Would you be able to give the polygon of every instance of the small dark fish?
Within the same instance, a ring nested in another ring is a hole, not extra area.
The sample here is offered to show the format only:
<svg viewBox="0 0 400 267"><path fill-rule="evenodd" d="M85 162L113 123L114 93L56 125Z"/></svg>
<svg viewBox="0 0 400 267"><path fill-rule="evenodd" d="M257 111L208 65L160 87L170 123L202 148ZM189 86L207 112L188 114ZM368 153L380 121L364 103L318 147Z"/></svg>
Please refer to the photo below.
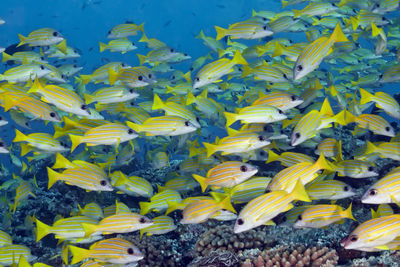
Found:
<svg viewBox="0 0 400 267"><path fill-rule="evenodd" d="M93 49L93 47L90 47L88 51L92 51Z"/></svg>
<svg viewBox="0 0 400 267"><path fill-rule="evenodd" d="M172 21L173 20L171 20L167 21L165 24L164 22L164 27L168 26Z"/></svg>
<svg viewBox="0 0 400 267"><path fill-rule="evenodd" d="M32 51L33 49L33 47L31 47L27 44L22 45L18 47L18 43L14 44L13 44L7 47L4 52L10 55L12 55L17 52L28 51ZM6 64L11 66L12 65L16 64L15 63L14 61L7 61Z"/></svg>
<svg viewBox="0 0 400 267"><path fill-rule="evenodd" d="M215 6L221 9L225 9L227 7L224 5L218 4Z"/></svg>

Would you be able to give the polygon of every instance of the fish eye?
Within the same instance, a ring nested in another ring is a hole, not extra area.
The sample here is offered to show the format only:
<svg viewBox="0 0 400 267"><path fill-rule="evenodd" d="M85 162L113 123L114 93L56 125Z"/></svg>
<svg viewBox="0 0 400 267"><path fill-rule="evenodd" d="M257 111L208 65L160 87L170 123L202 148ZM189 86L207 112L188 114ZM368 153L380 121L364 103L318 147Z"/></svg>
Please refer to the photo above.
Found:
<svg viewBox="0 0 400 267"><path fill-rule="evenodd" d="M86 110L88 108L87 105L83 104L81 107L82 110Z"/></svg>
<svg viewBox="0 0 400 267"><path fill-rule="evenodd" d="M368 166L368 171L370 172L374 171L374 169L371 165L369 168Z"/></svg>
<svg viewBox="0 0 400 267"><path fill-rule="evenodd" d="M42 65L40 65L40 69L43 70L46 68Z"/></svg>
<svg viewBox="0 0 400 267"><path fill-rule="evenodd" d="M173 47L172 49L171 47L170 52L173 53L174 51Z"/></svg>
<svg viewBox="0 0 400 267"><path fill-rule="evenodd" d="M130 101L130 105L133 106L136 104L132 101L131 103Z"/></svg>
<svg viewBox="0 0 400 267"><path fill-rule="evenodd" d="M240 167L240 170L243 172L247 172L248 170L247 166L243 165Z"/></svg>
<svg viewBox="0 0 400 267"><path fill-rule="evenodd" d="M190 125L189 121L185 121L184 125L188 127Z"/></svg>
<svg viewBox="0 0 400 267"><path fill-rule="evenodd" d="M78 50L74 49L74 53L77 54L78 54Z"/></svg>
<svg viewBox="0 0 400 267"><path fill-rule="evenodd" d="M52 112L48 115L51 115L49 116L53 118L56 117L56 113L54 112Z"/></svg>
<svg viewBox="0 0 400 267"><path fill-rule="evenodd" d="M282 110L278 110L279 115L280 114L283 114Z"/></svg>
<svg viewBox="0 0 400 267"><path fill-rule="evenodd" d="M271 192L271 190L267 189L263 192L266 194Z"/></svg>
<svg viewBox="0 0 400 267"><path fill-rule="evenodd" d="M40 56L40 60L44 60L46 59L42 56L41 58Z"/></svg>
<svg viewBox="0 0 400 267"><path fill-rule="evenodd" d="M129 93L133 94L131 93L134 93L134 91L135 90L131 89L130 88Z"/></svg>
<svg viewBox="0 0 400 267"><path fill-rule="evenodd" d="M126 64L125 63L121 63L121 67L126 67Z"/></svg>
<svg viewBox="0 0 400 267"><path fill-rule="evenodd" d="M197 116L196 118L196 121L199 122L200 122L200 120Z"/></svg>
<svg viewBox="0 0 400 267"><path fill-rule="evenodd" d="M378 193L376 189L372 189L369 191L369 195L374 196Z"/></svg>
<svg viewBox="0 0 400 267"><path fill-rule="evenodd" d="M58 32L53 32L53 36L56 37L59 35Z"/></svg>
<svg viewBox="0 0 400 267"><path fill-rule="evenodd" d="M188 56L188 54L186 53L182 54L185 56Z"/></svg>
<svg viewBox="0 0 400 267"><path fill-rule="evenodd" d="M77 68L78 67L77 64L73 64L73 68Z"/></svg>
<svg viewBox="0 0 400 267"><path fill-rule="evenodd" d="M283 78L286 79L287 79L287 75L285 74L283 74Z"/></svg>
<svg viewBox="0 0 400 267"><path fill-rule="evenodd" d="M299 65L296 67L297 71L302 71L303 69L302 65Z"/></svg>
<svg viewBox="0 0 400 267"><path fill-rule="evenodd" d="M176 170L179 171L181 169L180 166L177 166Z"/></svg>
<svg viewBox="0 0 400 267"><path fill-rule="evenodd" d="M4 143L2 142L0 142L0 147L4 147Z"/></svg>
<svg viewBox="0 0 400 267"><path fill-rule="evenodd" d="M170 78L173 80L176 78L174 75Z"/></svg>
<svg viewBox="0 0 400 267"><path fill-rule="evenodd" d="M148 77L150 80L152 78L152 74L149 74Z"/></svg>
<svg viewBox="0 0 400 267"><path fill-rule="evenodd" d="M143 76L138 76L138 80L141 81L143 80Z"/></svg>
<svg viewBox="0 0 400 267"><path fill-rule="evenodd" d="M100 183L101 186L106 186L107 185L107 181L105 180L101 180Z"/></svg>
<svg viewBox="0 0 400 267"><path fill-rule="evenodd" d="M111 34L111 30L110 31L109 29L108 34Z"/></svg>
<svg viewBox="0 0 400 267"><path fill-rule="evenodd" d="M300 221L302 220L302 216L300 214L297 219Z"/></svg>
<svg viewBox="0 0 400 267"><path fill-rule="evenodd" d="M346 192L349 191L349 187L348 186L344 186L343 190Z"/></svg>
<svg viewBox="0 0 400 267"><path fill-rule="evenodd" d="M301 137L301 134L300 133L296 133L295 135L295 139L296 137L297 139Z"/></svg>
<svg viewBox="0 0 400 267"><path fill-rule="evenodd" d="M243 219L238 219L237 222L238 225L243 225L244 223Z"/></svg>
<svg viewBox="0 0 400 267"><path fill-rule="evenodd" d="M336 7L338 6L334 3L332 3L332 6Z"/></svg>
<svg viewBox="0 0 400 267"><path fill-rule="evenodd" d="M357 236L351 236L350 239L351 242L356 242L358 240Z"/></svg>
<svg viewBox="0 0 400 267"><path fill-rule="evenodd" d="M388 19L386 17L382 17L382 20L385 21Z"/></svg>
<svg viewBox="0 0 400 267"><path fill-rule="evenodd" d="M264 26L263 29L265 32L267 30L267 26Z"/></svg>
<svg viewBox="0 0 400 267"><path fill-rule="evenodd" d="M201 78L197 77L195 78L196 82L199 82L201 80L199 79Z"/></svg>
<svg viewBox="0 0 400 267"><path fill-rule="evenodd" d="M142 216L139 220L139 222L143 224L144 223L146 222L145 218L143 217Z"/></svg>
<svg viewBox="0 0 400 267"><path fill-rule="evenodd" d="M27 122L26 121L24 125L27 127L29 127L29 123Z"/></svg>
<svg viewBox="0 0 400 267"><path fill-rule="evenodd" d="M388 132L390 131L390 127L388 126L384 128L386 129L385 130Z"/></svg>
<svg viewBox="0 0 400 267"><path fill-rule="evenodd" d="M127 251L127 252L129 255L133 255L134 253L133 249L132 248L128 248Z"/></svg>
<svg viewBox="0 0 400 267"><path fill-rule="evenodd" d="M352 12L355 13L357 12L356 9L352 9Z"/></svg>
<svg viewBox="0 0 400 267"><path fill-rule="evenodd" d="M265 154L265 152L264 151L260 151L259 155L262 156L266 155Z"/></svg>
<svg viewBox="0 0 400 267"><path fill-rule="evenodd" d="M261 141L265 141L265 140L264 136L260 136L262 135L258 136L258 140Z"/></svg>
<svg viewBox="0 0 400 267"><path fill-rule="evenodd" d="M376 7L379 8L380 6L379 2L378 4L377 2Z"/></svg>
<svg viewBox="0 0 400 267"><path fill-rule="evenodd" d="M0 116L0 120L3 120L3 118L4 117Z"/></svg>
<svg viewBox="0 0 400 267"><path fill-rule="evenodd" d="M133 134L134 133L133 129L128 129L128 134Z"/></svg>
<svg viewBox="0 0 400 267"><path fill-rule="evenodd" d="M189 70L192 71L193 71L194 68L192 67L191 66Z"/></svg>
<svg viewBox="0 0 400 267"><path fill-rule="evenodd" d="M291 101L293 101L297 100L297 97L294 95L291 96Z"/></svg>

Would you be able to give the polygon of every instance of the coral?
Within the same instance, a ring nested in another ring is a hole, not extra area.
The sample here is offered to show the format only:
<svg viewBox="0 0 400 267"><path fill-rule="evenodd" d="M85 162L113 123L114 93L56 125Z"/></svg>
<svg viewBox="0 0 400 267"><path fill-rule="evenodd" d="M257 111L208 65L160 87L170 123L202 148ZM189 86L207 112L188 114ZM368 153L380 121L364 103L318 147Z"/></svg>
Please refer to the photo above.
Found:
<svg viewBox="0 0 400 267"><path fill-rule="evenodd" d="M243 250L248 249L257 248L261 250L274 245L275 241L270 239L268 236L268 231L263 227L256 228L239 234L234 234L232 226L225 225L221 225L211 229L204 233L197 242L195 246L196 253L203 256L208 254L212 251L219 250L228 250L232 252L239 253L243 252Z"/></svg>
<svg viewBox="0 0 400 267"><path fill-rule="evenodd" d="M239 263L239 259L237 255L234 253L230 251L223 251L219 250L217 251L213 251L211 252L206 256L198 258L188 265L188 267L222 267L235 266Z"/></svg>
<svg viewBox="0 0 400 267"><path fill-rule="evenodd" d="M170 239L169 235L149 236L144 235L141 240L138 235L131 235L127 236L117 235L128 240L137 246L144 256L144 258L138 262L138 266L145 266L160 267L165 266L171 267L178 266L182 266L182 255L180 251L179 243L174 239Z"/></svg>
<svg viewBox="0 0 400 267"><path fill-rule="evenodd" d="M294 245L288 246L282 245L269 250L265 250L258 253L258 255L254 256L243 261L241 265L243 267L260 267L264 266L269 267L275 266L292 267L312 266L325 267L336 266L338 262L338 256L335 250L327 247L321 247L323 248L315 247L307 248L301 245L296 246Z"/></svg>

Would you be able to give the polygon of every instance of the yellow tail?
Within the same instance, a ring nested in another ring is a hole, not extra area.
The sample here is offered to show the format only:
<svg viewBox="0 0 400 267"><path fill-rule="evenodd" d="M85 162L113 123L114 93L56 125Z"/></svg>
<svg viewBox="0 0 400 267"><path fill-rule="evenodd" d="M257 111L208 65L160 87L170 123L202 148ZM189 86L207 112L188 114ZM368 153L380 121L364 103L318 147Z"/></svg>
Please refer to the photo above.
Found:
<svg viewBox="0 0 400 267"><path fill-rule="evenodd" d="M83 136L80 136L69 134L69 136L71 140L72 144L71 149L71 153L75 150L78 145L82 143Z"/></svg>
<svg viewBox="0 0 400 267"><path fill-rule="evenodd" d="M140 210L140 214L143 215L147 215L145 214L149 213L150 209L150 204L152 203L148 202L139 202Z"/></svg>
<svg viewBox="0 0 400 267"><path fill-rule="evenodd" d="M63 54L67 54L67 46L66 39L63 40L58 44L54 46L59 49Z"/></svg>
<svg viewBox="0 0 400 267"><path fill-rule="evenodd" d="M215 29L217 33L216 41L217 39L217 41L223 38L227 35L228 30L217 26L215 26Z"/></svg>
<svg viewBox="0 0 400 267"><path fill-rule="evenodd" d="M141 65L143 65L146 60L147 57L143 55L139 54L137 54L140 64Z"/></svg>
<svg viewBox="0 0 400 267"><path fill-rule="evenodd" d="M205 147L207 151L207 158L208 158L216 152L218 151L218 145L211 144L209 143L203 142L203 144Z"/></svg>
<svg viewBox="0 0 400 267"><path fill-rule="evenodd" d="M27 37L22 36L24 35L19 34L18 35L20 42L17 47L18 47L27 43Z"/></svg>
<svg viewBox="0 0 400 267"><path fill-rule="evenodd" d="M47 225L40 221L36 218L36 228L36 243L44 237L51 233L51 226Z"/></svg>
<svg viewBox="0 0 400 267"><path fill-rule="evenodd" d="M114 83L118 80L119 76L119 72L117 72L111 68L109 68L108 71L109 77L109 81L110 85L114 85Z"/></svg>
<svg viewBox="0 0 400 267"><path fill-rule="evenodd" d="M164 103L160 97L155 93L154 96L153 104L152 106L152 110L159 110L164 108Z"/></svg>
<svg viewBox="0 0 400 267"><path fill-rule="evenodd" d="M240 51L238 50L237 49L232 60L232 63L237 64L248 65L247 61L243 58Z"/></svg>
<svg viewBox="0 0 400 267"><path fill-rule="evenodd" d="M308 195L305 189L303 183L302 185L301 179L299 179L296 184L291 193L290 192L290 197L291 195L292 199L297 200L308 202L311 202L311 200Z"/></svg>
<svg viewBox="0 0 400 267"><path fill-rule="evenodd" d="M373 95L367 91L361 88L359 89L361 97L359 103L361 105L363 105L374 100L371 99L373 99Z"/></svg>
<svg viewBox="0 0 400 267"><path fill-rule="evenodd" d="M71 252L73 257L71 263L71 264L75 264L82 261L90 256L90 252L89 250L74 246L70 245L69 244L69 248Z"/></svg>
<svg viewBox="0 0 400 267"><path fill-rule="evenodd" d="M271 150L268 150L268 158L266 162L266 164L270 163L271 162L278 161L280 156L281 155L279 155L275 153Z"/></svg>
<svg viewBox="0 0 400 267"><path fill-rule="evenodd" d="M100 52L102 52L108 48L108 45L104 43L100 42L99 41L99 46Z"/></svg>
<svg viewBox="0 0 400 267"><path fill-rule="evenodd" d="M352 212L352 203L350 203L349 207L345 210L343 211L342 216L344 218L348 218L353 220L356 221L356 220L353 215Z"/></svg>
<svg viewBox="0 0 400 267"><path fill-rule="evenodd" d="M3 63L9 61L13 59L13 56L10 55L4 52L2 54L2 61Z"/></svg>
<svg viewBox="0 0 400 267"><path fill-rule="evenodd" d="M201 187L203 193L204 192L205 192L208 186L206 182L208 178L204 177L194 174L192 174L193 178L197 181L198 181Z"/></svg>
<svg viewBox="0 0 400 267"><path fill-rule="evenodd" d="M50 168L48 167L47 166L48 176L48 189L50 189L53 185L53 184L59 180L59 178L61 175L60 173L56 172Z"/></svg>
<svg viewBox="0 0 400 267"><path fill-rule="evenodd" d="M27 140L28 137L17 129L15 129L16 136L13 141L14 142L21 142Z"/></svg>
<svg viewBox="0 0 400 267"><path fill-rule="evenodd" d="M238 115L234 113L226 112L224 112L224 113L226 120L226 126L227 128L233 124L234 124L236 120L237 122L237 117Z"/></svg>
<svg viewBox="0 0 400 267"><path fill-rule="evenodd" d="M337 42L347 42L349 41L345 35L344 34L339 23L338 23L335 28L332 34L329 39L331 43L332 42L334 43Z"/></svg>

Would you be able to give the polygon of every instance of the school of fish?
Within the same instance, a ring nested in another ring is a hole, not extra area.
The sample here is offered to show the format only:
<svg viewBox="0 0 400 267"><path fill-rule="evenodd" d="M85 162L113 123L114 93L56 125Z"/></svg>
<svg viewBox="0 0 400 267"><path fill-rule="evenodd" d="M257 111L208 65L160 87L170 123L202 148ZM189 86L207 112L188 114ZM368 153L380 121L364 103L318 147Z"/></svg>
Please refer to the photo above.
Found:
<svg viewBox="0 0 400 267"><path fill-rule="evenodd" d="M328 0L282 0L283 10L278 13L269 10L254 12L246 20L233 23L226 28L215 26L216 36L206 36L203 30L196 36L211 51L196 59L145 33L144 24L128 22L114 26L98 44L99 53L133 53L141 42L146 47L137 54L138 63L112 61L91 72L70 61L82 56L58 30L44 27L28 33L18 34L18 47L32 48L9 54L2 48L2 62L10 67L0 75L0 105L4 111L0 118L0 127L9 127L12 120L15 134L11 145L0 139L0 152L8 156L20 171L11 176L3 165L1 192L13 191L12 201L2 199L1 206L6 207L10 218L28 198L37 198L35 191L38 186L34 173L46 172L48 190L58 190L53 186L60 183L80 188L83 194L88 191L113 191L146 201L137 201L138 214L117 199L114 205L103 207L96 202L78 203L76 211L67 216L56 215L52 222L38 214L27 214L26 225L34 225L37 242L48 235L54 235L62 248L61 256L65 264L80 264L84 266L127 266L143 259L144 255L134 244L121 238L107 238L108 234L138 232L142 235L159 235L174 231L178 224L197 224L209 220L232 221L234 234L265 225L277 225L277 215L295 228L322 228L348 220L358 220L352 214L352 201L377 205L369 220L363 221L339 243L345 248L370 252L400 249L400 214L395 214L390 204L400 205L400 165L381 176L375 163L379 158L391 159L396 166L400 160L400 133L393 123L400 119L400 106L394 95L382 90L386 83L400 82L400 17L394 15L399 9L399 0ZM0 231L0 266L50 266L37 262L27 246L13 243L12 237L5 231ZM176 158L184 158L169 176L169 180L155 187L153 181L119 171L140 157L153 169L171 168L170 161ZM357 196L354 188L341 180L374 178L369 188L362 196ZM348 130L358 142L358 150L344 152L346 139L337 133ZM264 171L277 162L281 165L272 177L256 176ZM46 158L53 163L36 171L31 163ZM31 120L42 121L43 132L31 131ZM175 211L182 219L178 222L168 215ZM178 68L181 62L190 62L190 69ZM65 60L55 67L54 60ZM303 9L294 9L297 4L303 4Z"/></svg>

